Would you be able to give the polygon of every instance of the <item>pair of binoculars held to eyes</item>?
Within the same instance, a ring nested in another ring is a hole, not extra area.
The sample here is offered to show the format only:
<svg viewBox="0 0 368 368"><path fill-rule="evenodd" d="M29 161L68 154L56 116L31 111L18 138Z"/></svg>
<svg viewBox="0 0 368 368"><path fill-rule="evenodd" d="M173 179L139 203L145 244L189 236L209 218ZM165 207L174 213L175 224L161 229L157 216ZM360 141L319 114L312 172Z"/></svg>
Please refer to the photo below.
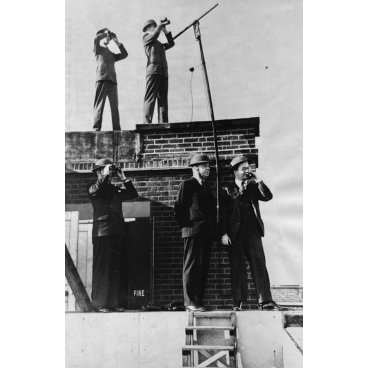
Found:
<svg viewBox="0 0 368 368"><path fill-rule="evenodd" d="M112 164L110 167L110 171L113 172L120 172L120 174L122 170L121 170L120 166L116 165L117 164Z"/></svg>

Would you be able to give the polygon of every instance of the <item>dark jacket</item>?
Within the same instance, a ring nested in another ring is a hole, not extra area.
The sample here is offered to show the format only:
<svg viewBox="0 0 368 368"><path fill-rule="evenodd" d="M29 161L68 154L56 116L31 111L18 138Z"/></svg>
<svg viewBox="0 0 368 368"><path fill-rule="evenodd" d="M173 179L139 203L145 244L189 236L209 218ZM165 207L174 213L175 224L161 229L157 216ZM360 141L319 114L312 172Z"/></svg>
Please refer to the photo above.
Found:
<svg viewBox="0 0 368 368"><path fill-rule="evenodd" d="M234 241L238 232L241 220L241 215L237 203L236 198L239 194L239 189L235 182L235 181L222 188L220 192L220 220L219 222L220 236L226 234L230 237L231 241ZM257 184L255 183L250 183L247 187L246 191L248 191L254 212L262 230L262 236L264 236L265 231L263 221L262 222L258 201L268 201L272 199L273 195L267 186L262 181Z"/></svg>
<svg viewBox="0 0 368 368"><path fill-rule="evenodd" d="M121 42L118 46L121 54L114 54L106 47L100 47L100 40L106 36L105 34L100 34L96 36L94 43L94 51L97 63L96 76L96 82L102 80L109 80L115 83L117 83L115 68L115 62L126 58L129 55Z"/></svg>
<svg viewBox="0 0 368 368"><path fill-rule="evenodd" d="M202 187L195 177L183 181L179 186L177 197L174 208L175 217L182 231L182 238L191 237L197 237L214 235L216 231L216 201L213 194L206 184Z"/></svg>
<svg viewBox="0 0 368 368"><path fill-rule="evenodd" d="M157 27L152 33L145 33L143 37L143 45L145 53L147 57L147 62L146 75L157 74L163 75L168 78L168 66L166 58L165 50L172 48L175 44L170 31L166 35L168 43L163 44L156 39L160 36L161 28Z"/></svg>
<svg viewBox="0 0 368 368"><path fill-rule="evenodd" d="M124 235L124 219L122 209L122 201L136 198L138 194L131 181L124 182L125 188L119 188L111 184L108 184L109 177L108 175L103 178L98 179L96 183L92 183L87 186L87 191L91 200L94 211L93 220L93 226L92 237L99 237L109 235Z"/></svg>

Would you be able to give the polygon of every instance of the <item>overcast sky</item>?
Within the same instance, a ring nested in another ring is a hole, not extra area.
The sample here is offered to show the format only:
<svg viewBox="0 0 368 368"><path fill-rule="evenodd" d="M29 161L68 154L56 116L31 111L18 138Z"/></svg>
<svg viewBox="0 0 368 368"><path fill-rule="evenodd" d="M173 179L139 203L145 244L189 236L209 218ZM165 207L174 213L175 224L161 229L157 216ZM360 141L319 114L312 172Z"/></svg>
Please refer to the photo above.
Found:
<svg viewBox="0 0 368 368"><path fill-rule="evenodd" d="M303 285L302 272L302 157L303 153L302 124L302 2L295 0L229 0L219 2L219 6L201 20L200 25L216 119L260 117L260 137L256 139L256 145L259 150L259 162L258 175L270 188L274 195L274 200L260 204L266 230L264 246L272 285ZM119 99L119 107L122 129L131 130L142 121L142 105L145 88L145 71L146 59L142 45L142 26L146 20L168 17L172 23L168 28L174 36L214 5L217 1L171 0L149 1L106 0L102 1L80 0L66 0L66 131L92 131L92 111L94 92L96 63L92 50L94 37L97 30L106 27L114 31L129 53L128 58L116 64ZM176 46L167 52L169 67L169 122L186 122L191 120L192 109L190 90L190 81L192 76L193 106L193 121L210 120L206 104L201 68L196 68L193 77L188 68L200 65L199 49L192 28L176 39ZM102 130L111 130L112 126L108 102L105 108ZM111 50L117 52L113 44Z"/></svg>

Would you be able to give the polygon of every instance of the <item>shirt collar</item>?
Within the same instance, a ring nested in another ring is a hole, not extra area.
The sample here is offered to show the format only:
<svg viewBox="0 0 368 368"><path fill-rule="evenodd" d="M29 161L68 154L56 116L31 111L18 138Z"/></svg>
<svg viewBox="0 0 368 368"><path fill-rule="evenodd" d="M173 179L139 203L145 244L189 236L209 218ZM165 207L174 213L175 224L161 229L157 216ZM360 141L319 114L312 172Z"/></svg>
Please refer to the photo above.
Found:
<svg viewBox="0 0 368 368"><path fill-rule="evenodd" d="M236 178L235 177L235 182L239 189L242 187L242 181L241 181Z"/></svg>
<svg viewBox="0 0 368 368"><path fill-rule="evenodd" d="M203 186L202 183L203 182L204 184L204 180L199 178L199 179L193 176L193 178L197 180L200 185Z"/></svg>

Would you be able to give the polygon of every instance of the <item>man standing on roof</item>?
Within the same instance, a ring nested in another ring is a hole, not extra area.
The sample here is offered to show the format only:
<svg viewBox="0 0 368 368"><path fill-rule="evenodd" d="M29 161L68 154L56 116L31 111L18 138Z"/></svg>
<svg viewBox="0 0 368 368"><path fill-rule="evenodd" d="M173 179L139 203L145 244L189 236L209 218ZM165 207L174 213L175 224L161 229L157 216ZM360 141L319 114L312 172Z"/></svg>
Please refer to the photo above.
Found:
<svg viewBox="0 0 368 368"><path fill-rule="evenodd" d="M111 109L113 130L121 130L118 106L118 99L117 82L115 68L115 62L127 58L128 54L122 43L119 42L116 34L110 31L106 27L97 32L94 42L94 51L97 63L96 78L96 88L93 117L94 119L93 131L101 131L102 119L104 107L106 101L106 97L108 96ZM119 48L120 54L113 53L107 48L111 38Z"/></svg>
<svg viewBox="0 0 368 368"><path fill-rule="evenodd" d="M271 191L262 180L258 180L254 174L250 172L249 160L244 156L237 156L230 162L230 168L235 180L224 187L220 194L220 215L219 228L222 244L228 246L232 292L234 303L233 310L242 311L242 304L247 298L247 276L245 258L247 258L255 286L260 309L269 311L282 310L280 306L273 301L270 289L270 284L262 242L264 234L264 225L260 215L259 201L270 201L273 197Z"/></svg>
<svg viewBox="0 0 368 368"><path fill-rule="evenodd" d="M124 312L128 304L128 258L127 247L124 236L124 219L122 209L122 201L136 198L138 194L132 182L126 178L123 171L108 159L104 158L97 161L92 171L96 173L98 177L97 181L87 186L87 192L92 203L93 209L93 223L92 238L93 248L92 303L94 310L98 312ZM120 188L110 183L114 171L122 181L125 188Z"/></svg>
<svg viewBox="0 0 368 368"><path fill-rule="evenodd" d="M146 125L152 123L152 119L156 100L158 101L158 123L168 123L168 66L165 51L171 48L175 45L171 32L167 32L165 25L169 24L169 20L161 21L158 26L154 20L148 20L143 27L144 36L143 37L143 45L145 53L147 57L146 78L146 89L143 107L143 121ZM162 30L168 42L163 44L157 40Z"/></svg>
<svg viewBox="0 0 368 368"><path fill-rule="evenodd" d="M191 312L200 311L204 312L206 310L203 301L209 268L213 238L216 232L216 201L214 195L205 182L210 173L209 158L203 154L195 154L191 160L189 165L192 169L193 176L189 179L182 182L179 186L177 197L174 207L174 211L176 219L182 231L182 237L184 241L183 284L184 297L186 309Z"/></svg>

